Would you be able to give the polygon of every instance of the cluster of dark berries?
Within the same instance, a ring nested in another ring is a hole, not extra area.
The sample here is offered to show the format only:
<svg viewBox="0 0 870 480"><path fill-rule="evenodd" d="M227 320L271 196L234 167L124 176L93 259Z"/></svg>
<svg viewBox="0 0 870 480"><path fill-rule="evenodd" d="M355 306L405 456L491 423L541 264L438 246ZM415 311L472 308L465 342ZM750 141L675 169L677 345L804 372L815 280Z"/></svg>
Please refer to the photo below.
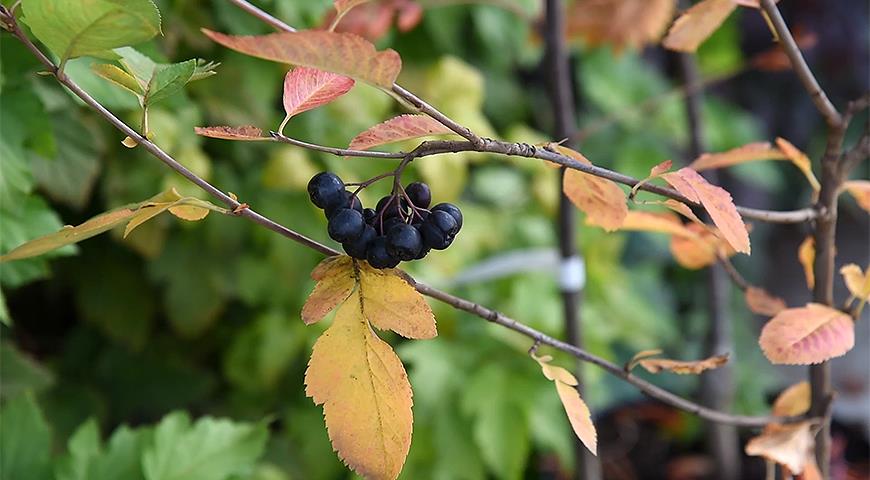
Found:
<svg viewBox="0 0 870 480"><path fill-rule="evenodd" d="M441 203L429 209L431 201L431 192L427 184L418 182L412 183L400 191L380 199L375 209L365 208L357 197L346 188L342 180L334 173L322 172L315 175L308 184L308 192L312 202L324 211L328 220L328 233L331 238L342 244L346 253L354 258L367 260L373 268L393 268L401 262L425 258L431 249L442 250L449 246L462 226L462 214L458 207L449 203Z"/></svg>

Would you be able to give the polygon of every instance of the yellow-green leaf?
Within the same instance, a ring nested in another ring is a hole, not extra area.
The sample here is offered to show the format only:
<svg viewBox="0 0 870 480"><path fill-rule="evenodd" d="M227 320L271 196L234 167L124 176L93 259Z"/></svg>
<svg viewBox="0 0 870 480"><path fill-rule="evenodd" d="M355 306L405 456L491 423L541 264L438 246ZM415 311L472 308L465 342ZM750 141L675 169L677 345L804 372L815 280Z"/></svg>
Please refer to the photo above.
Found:
<svg viewBox="0 0 870 480"><path fill-rule="evenodd" d="M311 273L312 278L318 282L302 308L301 315L304 323L313 324L320 320L337 306L346 300L355 286L356 281L353 262L350 256L339 256L329 257L321 262Z"/></svg>
<svg viewBox="0 0 870 480"><path fill-rule="evenodd" d="M141 87L134 77L122 69L114 65L108 64L95 64L90 67L94 73L118 86L127 90L137 95L142 95L143 92Z"/></svg>
<svg viewBox="0 0 870 480"><path fill-rule="evenodd" d="M357 473L369 479L395 479L401 471L410 446L412 431L412 392L403 365L390 346L377 336L370 326L359 292L354 292L338 310L333 324L316 342L305 376L306 393L317 405L323 405L328 434L333 446L342 460Z"/></svg>

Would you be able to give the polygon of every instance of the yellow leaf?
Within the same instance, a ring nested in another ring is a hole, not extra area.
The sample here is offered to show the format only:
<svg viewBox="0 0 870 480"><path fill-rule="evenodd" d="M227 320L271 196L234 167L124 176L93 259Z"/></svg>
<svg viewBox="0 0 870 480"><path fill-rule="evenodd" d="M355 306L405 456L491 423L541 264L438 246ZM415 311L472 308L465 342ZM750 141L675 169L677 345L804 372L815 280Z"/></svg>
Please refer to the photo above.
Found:
<svg viewBox="0 0 870 480"><path fill-rule="evenodd" d="M784 138L778 137L775 142L779 148L785 155L804 175L810 184L814 192L816 198L821 187L812 170L811 162L807 155L798 149L792 144Z"/></svg>
<svg viewBox="0 0 870 480"><path fill-rule="evenodd" d="M669 212L652 212L636 210L629 210L620 229L621 230L658 232L688 238L697 238L700 236L694 231L689 229L681 222L677 216Z"/></svg>
<svg viewBox="0 0 870 480"><path fill-rule="evenodd" d="M843 183L842 188L852 195L859 206L866 211L870 212L870 180L851 180Z"/></svg>
<svg viewBox="0 0 870 480"><path fill-rule="evenodd" d="M325 258L312 272L311 277L318 282L302 308L301 315L303 322L307 324L313 324L320 320L337 306L348 298L355 285L355 276L353 264L351 257L343 255Z"/></svg>
<svg viewBox="0 0 870 480"><path fill-rule="evenodd" d="M842 267L840 271L843 277L847 287L851 294L862 301L866 301L870 300L870 266L864 273L857 264L850 264Z"/></svg>
<svg viewBox="0 0 870 480"><path fill-rule="evenodd" d="M781 311L787 308L785 302L781 298L773 296L765 290L751 286L746 289L744 296L748 307L753 313L769 316L773 316L777 314Z"/></svg>
<svg viewBox="0 0 870 480"><path fill-rule="evenodd" d="M401 471L410 446L412 431L412 391L402 364L389 345L374 333L365 314L359 292L354 292L338 310L334 322L316 342L305 376L306 393L318 406L322 404L329 437L340 458L351 468L362 476L372 479L395 479Z"/></svg>
<svg viewBox="0 0 870 480"><path fill-rule="evenodd" d="M210 210L199 206L191 205L177 205L169 208L170 213L178 218L189 221L198 221L204 219L209 214Z"/></svg>
<svg viewBox="0 0 870 480"><path fill-rule="evenodd" d="M772 424L767 426L762 434L751 439L745 447L745 454L752 456L760 456L788 468L793 474L797 475L803 472L809 455L814 447L814 421L807 420L799 423L787 425L780 425Z"/></svg>
<svg viewBox="0 0 870 480"><path fill-rule="evenodd" d="M809 411L811 404L811 388L809 382L803 381L789 387L782 392L780 394L774 402L772 409L772 414L776 416L781 416L785 417L802 415Z"/></svg>
<svg viewBox="0 0 870 480"><path fill-rule="evenodd" d="M737 6L734 0L703 0L690 8L679 17L671 27L663 41L663 45L668 49L685 52L695 52L700 45L716 31Z"/></svg>
<svg viewBox="0 0 870 480"><path fill-rule="evenodd" d="M558 381L568 385L575 386L579 384L575 376L567 370L561 367L548 364L553 359L549 355L538 357L532 354L532 358L538 362L542 369L544 376L551 381Z"/></svg>
<svg viewBox="0 0 870 480"><path fill-rule="evenodd" d="M624 369L627 372L631 372L637 365L639 361L644 358L660 355L664 351L660 349L649 349L638 352L625 364Z"/></svg>
<svg viewBox="0 0 870 480"><path fill-rule="evenodd" d="M362 309L373 325L380 329L391 330L407 338L422 339L434 338L437 334L435 319L430 307L421 294L410 284L408 279L400 269L375 269L369 266L367 262L357 262L359 289L362 299Z"/></svg>
<svg viewBox="0 0 870 480"><path fill-rule="evenodd" d="M807 287L812 290L814 287L814 272L815 250L815 243L814 239L811 235L806 237L799 247L798 252L798 258L804 270Z"/></svg>
<svg viewBox="0 0 870 480"><path fill-rule="evenodd" d="M613 231L619 229L628 212L625 195L621 188L615 183L609 180L584 173L577 170L569 169L565 173L563 180L563 191L575 206L587 215L589 223L601 227L607 231ZM587 165L593 164L580 153L561 145L552 144L548 147Z"/></svg>
<svg viewBox="0 0 870 480"><path fill-rule="evenodd" d="M699 269L714 264L720 256L727 258L733 256L735 253L731 246L717 235L715 230L695 223L686 224L686 229L695 233L694 237L680 236L671 236L670 249L676 261L682 266L689 269Z"/></svg>
<svg viewBox="0 0 870 480"><path fill-rule="evenodd" d="M770 142L755 142L732 149L724 152L714 153L704 153L694 161L689 167L697 171L701 171L709 169L726 167L754 161L767 160L782 160L786 159L785 154L780 150L771 146Z"/></svg>
<svg viewBox="0 0 870 480"><path fill-rule="evenodd" d="M775 364L798 364L803 365L820 363L831 358L840 356L851 350L854 345L854 323L851 317L840 311L821 304L811 303L804 307L786 309L775 316L763 327L759 340L759 344L768 360Z"/></svg>
<svg viewBox="0 0 870 480"><path fill-rule="evenodd" d="M727 363L729 357L728 353L707 358L702 360L688 361L682 361L669 359L649 358L639 358L636 363L651 373L655 374L665 370L681 375L690 374L699 374L704 371L717 368Z"/></svg>
<svg viewBox="0 0 870 480"><path fill-rule="evenodd" d="M587 406L580 396L576 388L577 380L569 371L561 367L551 365L547 363L552 359L548 356L538 357L532 353L532 358L539 363L546 378L554 382L557 392L565 410L572 428L577 436L590 452L597 455L597 433L591 418L591 414Z"/></svg>

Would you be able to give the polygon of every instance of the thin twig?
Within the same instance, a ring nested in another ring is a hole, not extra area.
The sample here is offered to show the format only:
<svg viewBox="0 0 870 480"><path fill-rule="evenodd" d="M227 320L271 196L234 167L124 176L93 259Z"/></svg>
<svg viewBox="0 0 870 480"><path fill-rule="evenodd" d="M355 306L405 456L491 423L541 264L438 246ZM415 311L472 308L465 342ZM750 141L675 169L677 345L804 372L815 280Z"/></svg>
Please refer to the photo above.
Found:
<svg viewBox="0 0 870 480"><path fill-rule="evenodd" d="M651 397L675 407L697 415L705 419L746 427L761 427L771 422L790 423L801 421L804 417L743 416L712 410L690 401L625 372L619 366L576 347L566 344L515 320L475 303L419 283L415 287L419 292L459 309L515 331L534 340L570 354L581 360L594 364L636 387ZM118 118L95 100L68 77L57 73L57 66L41 52L17 26L14 18L7 17L5 8L0 7L1 19L12 27L10 31L49 69L58 81L124 134L132 138L151 154L171 168L242 216L285 237L328 256L337 256L340 252L296 232L254 211L190 171L161 149Z"/></svg>
<svg viewBox="0 0 870 480"><path fill-rule="evenodd" d="M271 137L277 141L316 151L327 153L338 156L351 157L381 158L384 159L402 159L408 154L404 152L398 152L394 153L390 152L371 151L361 150L345 149L320 145L307 142L291 138L275 131L269 131Z"/></svg>

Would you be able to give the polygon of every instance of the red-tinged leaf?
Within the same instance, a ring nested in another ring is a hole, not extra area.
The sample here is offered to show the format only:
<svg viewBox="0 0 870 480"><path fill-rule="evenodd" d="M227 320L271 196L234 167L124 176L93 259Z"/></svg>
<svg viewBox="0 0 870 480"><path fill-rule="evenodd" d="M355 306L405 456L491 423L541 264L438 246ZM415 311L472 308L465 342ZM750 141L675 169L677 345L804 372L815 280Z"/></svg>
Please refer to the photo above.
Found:
<svg viewBox="0 0 870 480"><path fill-rule="evenodd" d="M779 394L772 407L772 415L784 417L803 415L809 411L811 404L811 387L809 382L803 381L789 387Z"/></svg>
<svg viewBox="0 0 870 480"><path fill-rule="evenodd" d="M870 266L866 271L862 271L858 265L854 264L849 264L841 267L840 272L850 293L856 298L862 301L870 301Z"/></svg>
<svg viewBox="0 0 870 480"><path fill-rule="evenodd" d="M419 4L413 1L408 1L399 9L397 17L397 27L402 32L408 32L417 26L421 21L423 17L423 7Z"/></svg>
<svg viewBox="0 0 870 480"><path fill-rule="evenodd" d="M870 212L870 180L851 180L843 183L842 188L853 196L858 205L867 212Z"/></svg>
<svg viewBox="0 0 870 480"><path fill-rule="evenodd" d="M748 308L754 313L771 317L788 308L783 299L773 296L765 290L757 287L750 286L746 290L744 295Z"/></svg>
<svg viewBox="0 0 870 480"><path fill-rule="evenodd" d="M336 26L335 31L355 34L374 42L386 35L389 31L395 14L395 6L382 1L363 4L338 18L338 12L329 12L322 23L328 27L334 25L337 18L339 22Z"/></svg>
<svg viewBox="0 0 870 480"><path fill-rule="evenodd" d="M751 58L749 62L753 67L761 71L768 72L780 72L792 69L792 65L790 60L780 45L776 44L768 49L758 53ZM802 25L796 25L791 30L796 43L801 51L805 51L814 47L818 42L818 37L814 32L810 31Z"/></svg>
<svg viewBox="0 0 870 480"><path fill-rule="evenodd" d="M668 49L685 52L695 52L700 45L715 32L735 9L737 5L734 0L703 0L690 8L679 17L671 27L663 41L663 45Z"/></svg>
<svg viewBox="0 0 870 480"><path fill-rule="evenodd" d="M354 79L345 76L312 68L300 66L288 71L285 77L283 92L283 103L287 117L291 117L303 112L326 104L347 93L354 85Z"/></svg>
<svg viewBox="0 0 870 480"><path fill-rule="evenodd" d="M810 235L805 238L798 248L798 259L804 270L806 282L809 289L813 290L815 281L814 274L815 250L815 239Z"/></svg>
<svg viewBox="0 0 870 480"><path fill-rule="evenodd" d="M805 307L785 309L770 320L762 329L759 343L766 357L774 364L816 364L832 358L840 356L851 350L854 344L854 323L851 317L840 311L820 304L810 303Z"/></svg>
<svg viewBox="0 0 870 480"><path fill-rule="evenodd" d="M811 162L807 155L798 149L792 144L783 138L779 137L776 140L777 146L784 154L804 175L817 195L821 187L812 170Z"/></svg>
<svg viewBox="0 0 870 480"><path fill-rule="evenodd" d="M538 362L546 378L554 382L559 397L567 414L570 423L576 435L591 453L597 456L597 433L591 418L591 413L577 390L578 381L569 371L563 368L549 364L552 358L548 356L538 357L532 353L532 358Z"/></svg>
<svg viewBox="0 0 870 480"><path fill-rule="evenodd" d="M207 127L195 127L194 129L196 134L212 138L242 141L269 141L273 138L264 136L261 129L253 126L242 126L238 127L222 126L211 126Z"/></svg>
<svg viewBox="0 0 870 480"><path fill-rule="evenodd" d="M814 435L815 425L811 419L800 423L785 425L772 424L767 426L762 434L751 439L745 447L745 454L752 456L760 456L786 467L795 475L802 473L814 447Z"/></svg>
<svg viewBox="0 0 870 480"><path fill-rule="evenodd" d="M753 8L758 9L760 8L760 0L734 0L735 3L741 6ZM779 3L780 0L775 0L774 3Z"/></svg>
<svg viewBox="0 0 870 480"><path fill-rule="evenodd" d="M397 52L391 49L378 52L370 42L354 34L324 31L305 31L277 33L259 36L233 36L202 29L208 37L224 46L249 55L268 60L300 66L311 67L359 79L385 89L390 89L395 81L401 69L401 60Z"/></svg>
<svg viewBox="0 0 870 480"><path fill-rule="evenodd" d="M779 149L774 147L768 142L755 142L723 152L715 153L705 153L692 162L689 167L697 171L701 171L709 169L722 168L749 162L767 160L782 160L786 159L786 155Z"/></svg>
<svg viewBox="0 0 870 480"><path fill-rule="evenodd" d="M705 208L722 235L737 252L750 254L750 243L748 231L733 202L730 194L720 187L710 184L699 174L695 170L688 168L683 168L675 172L666 173L661 176L678 191L691 200L700 202Z"/></svg>
<svg viewBox="0 0 870 480"><path fill-rule="evenodd" d="M349 148L357 150L366 150L381 145L432 135L452 134L451 130L427 115L418 115L406 114L398 116L374 126L356 136L350 143Z"/></svg>

